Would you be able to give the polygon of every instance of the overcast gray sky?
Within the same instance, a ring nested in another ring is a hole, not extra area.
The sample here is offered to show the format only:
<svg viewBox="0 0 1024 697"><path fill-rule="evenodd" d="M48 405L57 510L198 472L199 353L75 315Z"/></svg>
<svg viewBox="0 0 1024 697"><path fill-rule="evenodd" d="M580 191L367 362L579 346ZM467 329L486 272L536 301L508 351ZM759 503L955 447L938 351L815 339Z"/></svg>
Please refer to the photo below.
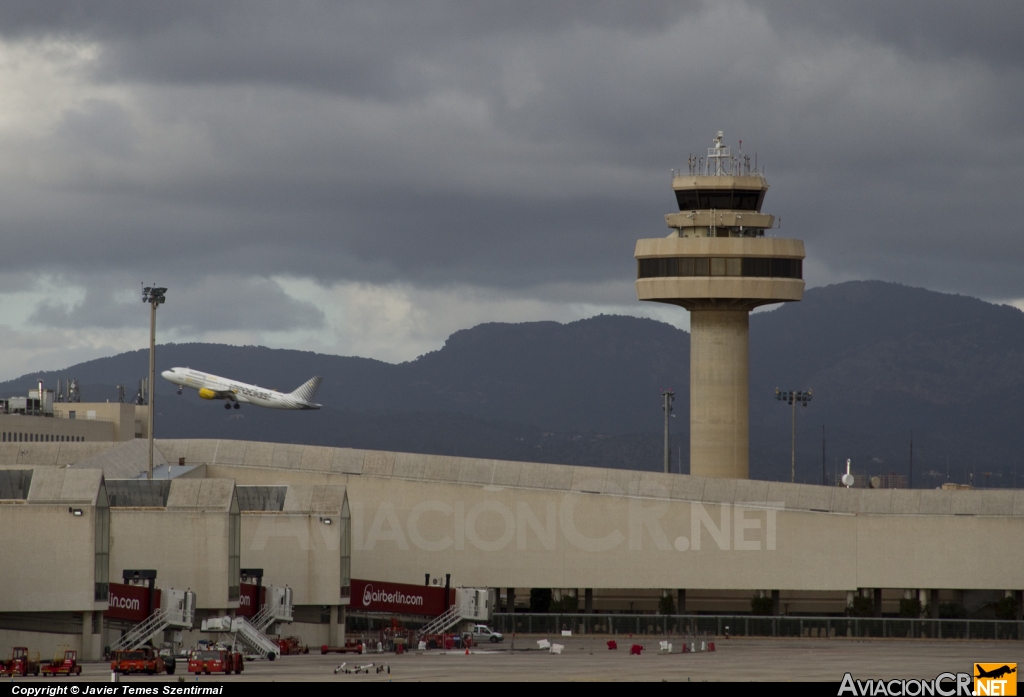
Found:
<svg viewBox="0 0 1024 697"><path fill-rule="evenodd" d="M140 280L169 287L167 304L159 310L160 340L261 344L400 361L440 347L449 333L484 321L571 320L603 312L648 315L686 327L685 311L638 304L633 291L635 239L666 235L663 216L674 208L668 171L709 146L716 130L758 157L772 185L763 210L781 217L781 233L806 241L805 275L811 287L852 279L882 279L1024 306L1024 242L1018 209L1024 158L1024 3L858 2L357 2L31 2L0 4L0 379L146 346L149 316L139 296Z"/></svg>

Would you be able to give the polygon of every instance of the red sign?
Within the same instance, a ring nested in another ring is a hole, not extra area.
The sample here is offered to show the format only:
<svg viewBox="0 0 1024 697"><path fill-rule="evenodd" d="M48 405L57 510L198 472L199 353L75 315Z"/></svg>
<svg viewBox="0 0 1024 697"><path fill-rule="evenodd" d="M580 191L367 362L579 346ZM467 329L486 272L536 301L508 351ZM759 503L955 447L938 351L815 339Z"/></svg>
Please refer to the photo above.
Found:
<svg viewBox="0 0 1024 697"><path fill-rule="evenodd" d="M416 585L351 579L351 599L350 610L436 616L442 614L446 609L444 588ZM450 588L449 605L454 603L455 590Z"/></svg>
<svg viewBox="0 0 1024 697"><path fill-rule="evenodd" d="M137 622L143 622L150 614L149 588L145 586L109 583L109 592L108 609L105 614L106 618L119 619ZM161 594L159 589L155 589L154 594L153 610L160 609Z"/></svg>
<svg viewBox="0 0 1024 697"><path fill-rule="evenodd" d="M240 583L239 607L236 614L245 617L254 617L265 603L266 588L254 584Z"/></svg>

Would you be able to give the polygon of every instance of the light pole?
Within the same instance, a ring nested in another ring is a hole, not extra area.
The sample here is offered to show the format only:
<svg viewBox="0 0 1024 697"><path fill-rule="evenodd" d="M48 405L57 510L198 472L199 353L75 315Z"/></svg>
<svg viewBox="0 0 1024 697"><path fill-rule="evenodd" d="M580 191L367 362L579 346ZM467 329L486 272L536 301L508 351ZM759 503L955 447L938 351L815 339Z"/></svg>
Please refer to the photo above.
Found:
<svg viewBox="0 0 1024 697"><path fill-rule="evenodd" d="M150 324L150 334L148 408L148 462L147 479L153 479L154 461L154 425L155 347L156 311L158 305L165 303L165 294L168 288L150 287L143 287L143 302L149 304L151 309Z"/></svg>
<svg viewBox="0 0 1024 697"><path fill-rule="evenodd" d="M662 390L664 417L664 473L670 473L670 431L669 420L673 408L672 404L675 396L673 389L666 390Z"/></svg>
<svg viewBox="0 0 1024 697"><path fill-rule="evenodd" d="M802 391L781 391L776 387L775 394L776 399L792 405L792 434L791 457L791 482L795 482L795 454L796 432L796 404L801 403L805 408L812 397L812 390Z"/></svg>

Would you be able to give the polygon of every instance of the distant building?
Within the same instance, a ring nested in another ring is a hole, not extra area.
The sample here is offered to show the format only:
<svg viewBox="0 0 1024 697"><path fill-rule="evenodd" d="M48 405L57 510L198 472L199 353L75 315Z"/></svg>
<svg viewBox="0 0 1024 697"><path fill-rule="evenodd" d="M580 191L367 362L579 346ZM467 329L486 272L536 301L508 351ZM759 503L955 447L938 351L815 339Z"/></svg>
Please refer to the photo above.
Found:
<svg viewBox="0 0 1024 697"><path fill-rule="evenodd" d="M51 407L52 411L45 413L35 410L32 404L23 411L5 406L13 403L20 405L19 397L1 402L5 405L0 417L0 443L116 442L147 437L147 406L115 402L109 403L60 403Z"/></svg>
<svg viewBox="0 0 1024 697"><path fill-rule="evenodd" d="M859 474L851 471L854 479L851 488L858 489L905 489L909 488L908 476L891 472L885 475L879 475ZM840 480L836 484L839 488L844 486Z"/></svg>
<svg viewBox="0 0 1024 697"><path fill-rule="evenodd" d="M27 397L16 396L0 400L0 443L118 442L147 437L147 405L127 404L120 402L55 402L53 390L40 388L30 390Z"/></svg>
<svg viewBox="0 0 1024 697"><path fill-rule="evenodd" d="M909 488L907 476L894 473L872 477L872 482L873 488L890 489L904 489Z"/></svg>

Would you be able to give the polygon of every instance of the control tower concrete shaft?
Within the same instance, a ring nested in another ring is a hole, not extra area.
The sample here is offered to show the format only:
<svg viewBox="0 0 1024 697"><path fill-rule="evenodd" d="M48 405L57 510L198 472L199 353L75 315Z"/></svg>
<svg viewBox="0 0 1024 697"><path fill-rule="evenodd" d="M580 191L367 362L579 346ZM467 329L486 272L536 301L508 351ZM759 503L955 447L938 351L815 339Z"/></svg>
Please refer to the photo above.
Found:
<svg viewBox="0 0 1024 697"><path fill-rule="evenodd" d="M774 217L760 212L768 185L765 178L742 152L735 156L723 143L720 131L706 157L690 156L687 173L673 171L672 185L680 211L665 216L671 232L667 238L638 239L635 251L638 267L637 294L639 299L681 306L691 312L690 401L690 473L698 476L748 479L749 423L749 311L760 305L801 300L804 284L802 279L803 241L764 236L774 226Z"/></svg>

